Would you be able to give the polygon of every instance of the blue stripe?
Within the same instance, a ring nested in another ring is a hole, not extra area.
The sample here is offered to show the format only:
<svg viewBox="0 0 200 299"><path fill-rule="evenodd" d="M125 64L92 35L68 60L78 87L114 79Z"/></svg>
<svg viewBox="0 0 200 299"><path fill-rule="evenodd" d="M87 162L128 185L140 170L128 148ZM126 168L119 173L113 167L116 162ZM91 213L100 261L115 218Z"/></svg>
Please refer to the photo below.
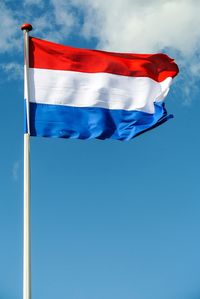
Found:
<svg viewBox="0 0 200 299"><path fill-rule="evenodd" d="M31 136L51 137L70 138L88 139L93 138L103 139L110 138L120 140L129 140L142 133L160 125L173 116L172 115L168 115L163 103L155 104L155 113L151 114L137 111L115 110L111 110L103 108L91 107L85 107L83 108L54 105L30 103L30 122Z"/></svg>

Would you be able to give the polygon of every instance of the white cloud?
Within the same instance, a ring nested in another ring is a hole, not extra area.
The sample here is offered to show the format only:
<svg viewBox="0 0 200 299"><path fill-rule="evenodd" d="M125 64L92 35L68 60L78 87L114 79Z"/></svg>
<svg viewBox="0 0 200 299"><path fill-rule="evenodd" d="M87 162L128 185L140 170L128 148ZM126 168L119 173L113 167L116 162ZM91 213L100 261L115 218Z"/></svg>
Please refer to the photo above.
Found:
<svg viewBox="0 0 200 299"><path fill-rule="evenodd" d="M200 48L200 30L199 21L200 1L196 0L142 0L138 1L126 0L109 0L105 1L97 0L85 0L84 2L80 0L76 0L85 12L85 21L83 31L85 35L89 37L94 36L99 39L99 46L107 49L121 51L150 52L158 51L168 47L172 47L179 51L184 55L190 55Z"/></svg>
<svg viewBox="0 0 200 299"><path fill-rule="evenodd" d="M14 49L18 49L20 44L20 42L16 32L15 28L18 28L18 25L16 17L14 12L6 7L4 3L0 2L0 21L1 19L0 26L0 33L1 31L0 38L0 53L2 53L10 51Z"/></svg>
<svg viewBox="0 0 200 299"><path fill-rule="evenodd" d="M77 32L77 34L79 34L80 26L80 22L79 17L77 13L79 9L79 5L77 6L75 1L67 0L69 1L61 0L51 0L51 2L53 10L53 15L52 15L57 28L56 31L60 38L56 38L60 40L63 39L67 39L69 36L69 34L74 34L71 32Z"/></svg>

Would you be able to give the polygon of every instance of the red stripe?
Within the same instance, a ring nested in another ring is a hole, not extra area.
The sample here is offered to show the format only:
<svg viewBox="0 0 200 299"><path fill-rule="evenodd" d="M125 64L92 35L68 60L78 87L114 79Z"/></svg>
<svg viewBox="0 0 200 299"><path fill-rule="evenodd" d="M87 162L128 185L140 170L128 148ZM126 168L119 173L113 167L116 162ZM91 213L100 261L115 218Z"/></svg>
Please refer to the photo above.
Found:
<svg viewBox="0 0 200 299"><path fill-rule="evenodd" d="M76 71L78 72L97 73L102 72L134 77L148 77L153 79L159 83L168 77L175 77L178 73L178 67L171 58L164 54L139 54L117 53L94 50L83 49L70 47L31 37L30 38L30 67L35 68Z"/></svg>

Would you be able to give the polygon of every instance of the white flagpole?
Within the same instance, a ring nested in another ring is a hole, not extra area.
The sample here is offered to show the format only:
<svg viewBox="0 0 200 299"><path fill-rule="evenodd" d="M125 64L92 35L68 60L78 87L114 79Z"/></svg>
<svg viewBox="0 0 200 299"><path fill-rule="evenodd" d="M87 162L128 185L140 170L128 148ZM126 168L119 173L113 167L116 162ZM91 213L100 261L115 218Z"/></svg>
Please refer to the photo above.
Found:
<svg viewBox="0 0 200 299"><path fill-rule="evenodd" d="M31 245L30 238L30 128L29 105L29 71L28 73L29 65L29 33L32 29L32 26L29 24L23 24L20 29L23 30L24 36L24 52L25 62L24 85L25 90L26 112L26 117L27 129L25 134L24 132L24 212L23 233L23 299L31 299L31 252L30 243Z"/></svg>

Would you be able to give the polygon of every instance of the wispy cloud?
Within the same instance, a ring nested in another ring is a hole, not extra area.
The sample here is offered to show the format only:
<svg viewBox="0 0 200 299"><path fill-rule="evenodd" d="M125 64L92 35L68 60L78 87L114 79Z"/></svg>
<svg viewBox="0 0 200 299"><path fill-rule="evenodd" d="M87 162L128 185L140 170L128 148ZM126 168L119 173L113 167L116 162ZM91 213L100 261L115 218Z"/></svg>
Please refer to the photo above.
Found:
<svg viewBox="0 0 200 299"><path fill-rule="evenodd" d="M42 0L24 0L24 4L27 5L35 5L33 6L38 5L44 6L42 5L44 5L44 1Z"/></svg>
<svg viewBox="0 0 200 299"><path fill-rule="evenodd" d="M14 29L18 27L18 24L16 14L13 10L8 8L4 3L0 2L0 21L1 19L0 26L0 33L1 31L0 38L0 53L3 53L15 50L17 49L18 50L20 45L20 41L16 30Z"/></svg>
<svg viewBox="0 0 200 299"><path fill-rule="evenodd" d="M23 77L23 66L21 64L14 62L10 62L6 63L0 63L0 69L1 69L5 72L7 80L11 80L15 79L13 80L22 79Z"/></svg>
<svg viewBox="0 0 200 299"><path fill-rule="evenodd" d="M14 181L18 181L19 175L19 173L20 161L18 160L14 162L12 169L12 177Z"/></svg>

